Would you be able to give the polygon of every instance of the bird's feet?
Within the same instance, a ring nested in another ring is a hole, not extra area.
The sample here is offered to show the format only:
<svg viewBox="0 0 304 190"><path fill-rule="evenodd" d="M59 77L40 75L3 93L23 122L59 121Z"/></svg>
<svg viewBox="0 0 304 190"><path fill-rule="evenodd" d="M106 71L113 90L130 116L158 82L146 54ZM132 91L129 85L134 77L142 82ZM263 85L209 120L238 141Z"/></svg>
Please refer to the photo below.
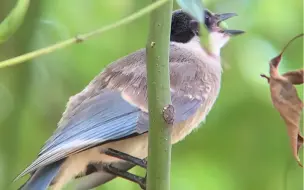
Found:
<svg viewBox="0 0 304 190"><path fill-rule="evenodd" d="M125 161L129 162L146 169L147 167L147 161L144 159L140 159L136 157L132 156L122 152L109 148L110 149L105 150L104 152L105 154L113 157L118 158Z"/></svg>
<svg viewBox="0 0 304 190"><path fill-rule="evenodd" d="M110 173L118 176L133 182L136 183L144 190L146 189L146 180L147 174L145 177L141 177L128 172L115 167L110 164L104 167L105 170ZM121 159L122 160L126 161L141 167L147 169L147 163L146 159L140 159L127 154L113 149L108 149L103 152L106 154L106 155Z"/></svg>

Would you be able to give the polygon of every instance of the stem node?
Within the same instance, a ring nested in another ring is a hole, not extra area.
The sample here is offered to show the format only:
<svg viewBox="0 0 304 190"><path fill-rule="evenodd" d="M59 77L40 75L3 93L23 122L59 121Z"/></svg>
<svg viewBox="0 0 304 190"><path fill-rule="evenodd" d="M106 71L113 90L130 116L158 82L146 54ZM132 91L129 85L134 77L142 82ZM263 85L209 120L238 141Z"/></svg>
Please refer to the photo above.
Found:
<svg viewBox="0 0 304 190"><path fill-rule="evenodd" d="M173 105L169 104L170 105L165 106L163 110L163 117L167 124L172 125L174 122L174 113L175 111Z"/></svg>

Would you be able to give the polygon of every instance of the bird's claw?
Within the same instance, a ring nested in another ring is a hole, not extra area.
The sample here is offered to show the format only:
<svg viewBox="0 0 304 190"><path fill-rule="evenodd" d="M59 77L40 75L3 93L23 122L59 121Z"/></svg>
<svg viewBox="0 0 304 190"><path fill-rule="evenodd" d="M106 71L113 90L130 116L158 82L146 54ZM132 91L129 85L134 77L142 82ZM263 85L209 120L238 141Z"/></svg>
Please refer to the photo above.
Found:
<svg viewBox="0 0 304 190"><path fill-rule="evenodd" d="M116 175L120 177L128 180L138 184L143 190L146 190L146 182L147 174L144 178L133 174L115 167L110 164L104 166L104 169L109 173ZM147 167L147 160L134 157L125 153L112 149L108 148L110 149L105 150L104 152L106 155L114 157L131 163L146 169Z"/></svg>
<svg viewBox="0 0 304 190"><path fill-rule="evenodd" d="M113 149L110 148L104 151L104 152L106 155L121 159L122 160L126 161L141 167L146 169L147 167L147 161L145 159L141 159L130 155Z"/></svg>

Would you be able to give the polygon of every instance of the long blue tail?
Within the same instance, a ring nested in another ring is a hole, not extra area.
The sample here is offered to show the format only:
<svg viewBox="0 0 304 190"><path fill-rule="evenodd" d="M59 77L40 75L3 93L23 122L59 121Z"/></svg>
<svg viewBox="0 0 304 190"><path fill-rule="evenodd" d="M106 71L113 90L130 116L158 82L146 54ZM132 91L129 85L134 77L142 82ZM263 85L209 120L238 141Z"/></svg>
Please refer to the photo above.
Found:
<svg viewBox="0 0 304 190"><path fill-rule="evenodd" d="M64 161L64 159L63 159L44 167L45 168L38 169L23 186L20 187L19 190L47 190L47 189L53 180L57 175L60 169L60 167Z"/></svg>

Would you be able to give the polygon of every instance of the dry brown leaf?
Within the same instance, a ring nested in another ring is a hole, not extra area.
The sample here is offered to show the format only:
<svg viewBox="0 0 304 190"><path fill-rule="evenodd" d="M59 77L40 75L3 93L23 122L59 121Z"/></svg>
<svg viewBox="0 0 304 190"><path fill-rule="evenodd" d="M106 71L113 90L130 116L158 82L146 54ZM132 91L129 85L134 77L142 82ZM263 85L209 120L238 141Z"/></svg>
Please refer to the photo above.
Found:
<svg viewBox="0 0 304 190"><path fill-rule="evenodd" d="M299 84L303 84L304 81L303 76L303 69L288 72L282 75L278 71L278 67L282 56L285 50L291 42L297 38L302 37L304 34L300 34L292 39L284 48L282 52L276 57L271 60L269 64L270 66L270 77L263 74L260 76L266 78L270 86L270 90L271 94L272 102L274 106L278 111L285 122L292 149L293 155L300 166L303 167L300 161L298 154L299 150L303 144L303 137L300 132L300 123L301 115L303 108L303 103L298 94L294 85Z"/></svg>
<svg viewBox="0 0 304 190"><path fill-rule="evenodd" d="M304 83L304 71L303 69L299 69L299 70L287 72L283 74L283 77L287 78L287 79L295 85L302 84Z"/></svg>

